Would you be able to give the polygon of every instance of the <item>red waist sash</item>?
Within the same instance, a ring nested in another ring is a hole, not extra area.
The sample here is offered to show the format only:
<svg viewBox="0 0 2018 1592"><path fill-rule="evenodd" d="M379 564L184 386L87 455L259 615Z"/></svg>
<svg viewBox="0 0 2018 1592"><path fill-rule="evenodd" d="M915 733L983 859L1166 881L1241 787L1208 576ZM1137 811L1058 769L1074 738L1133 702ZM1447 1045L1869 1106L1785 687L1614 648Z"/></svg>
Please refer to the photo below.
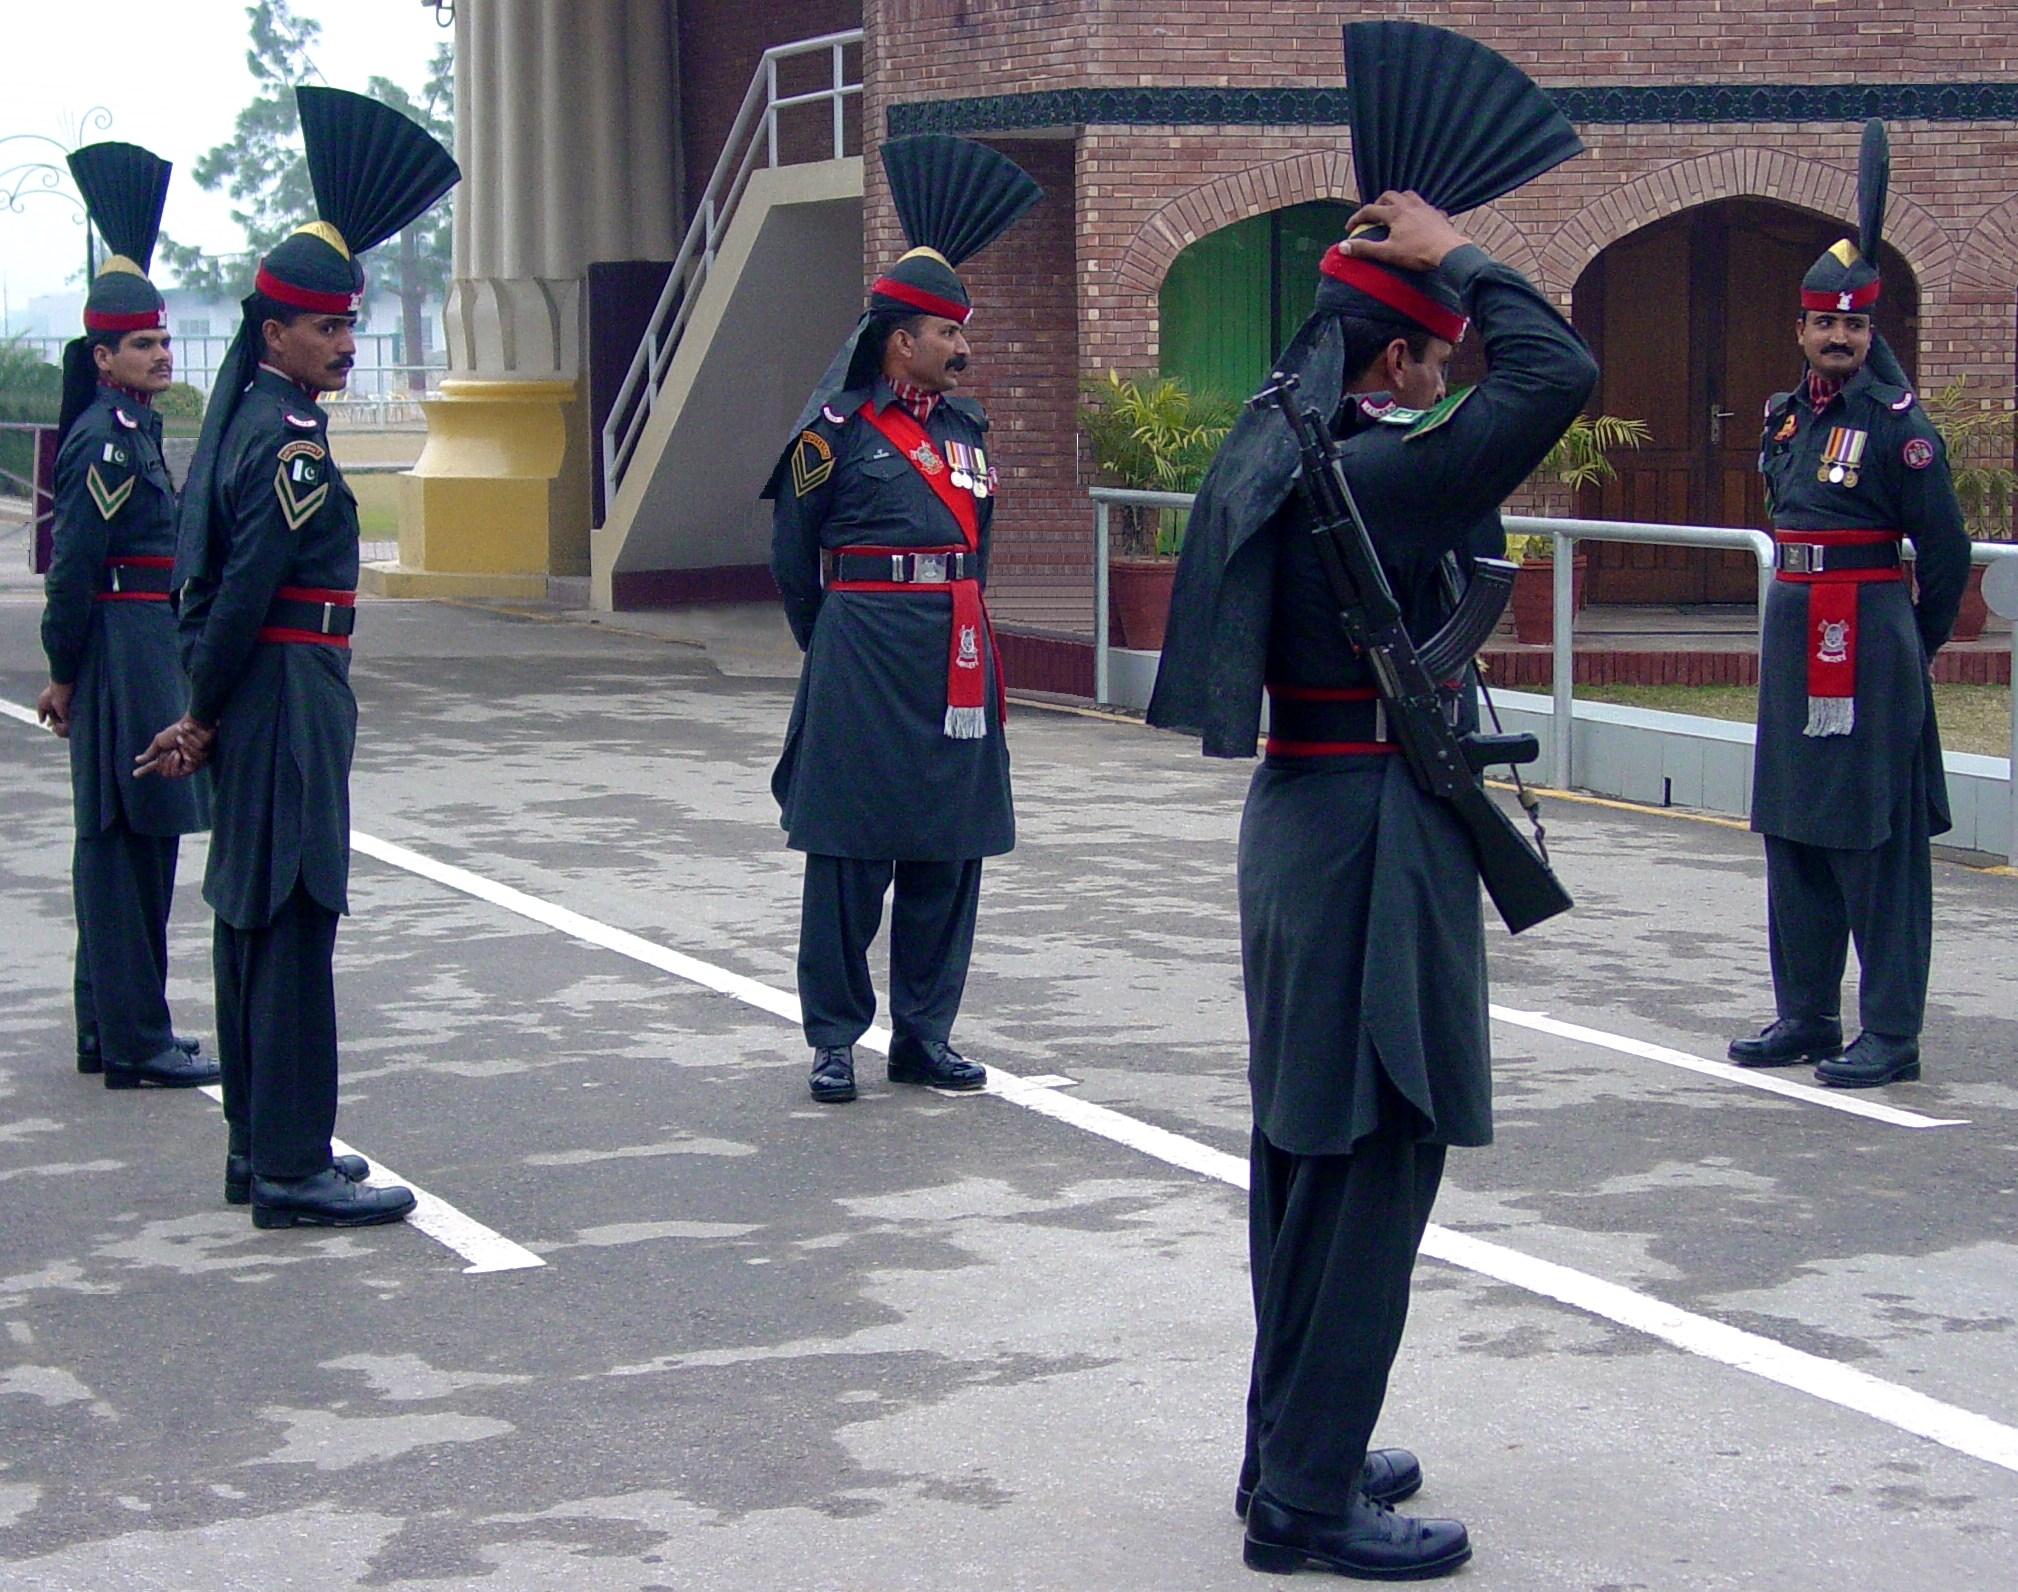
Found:
<svg viewBox="0 0 2018 1592"><path fill-rule="evenodd" d="M1855 669L1859 592L1862 584L1903 580L1904 570L1896 565L1808 572L1780 569L1775 579L1809 587L1804 641L1809 715L1803 733L1812 737L1850 734L1854 728ZM1898 530L1879 528L1774 531L1776 544L1782 547L1804 545L1814 547L1874 546L1903 539Z"/></svg>
<svg viewBox="0 0 2018 1592"><path fill-rule="evenodd" d="M984 641L994 659L998 717L1006 719L1006 692L996 643L977 579L969 578L944 583L836 581L829 590L949 591L952 599L944 735L960 740L986 737L984 670L981 651ZM921 424L898 403L878 413L872 401L865 401L857 413L911 463L955 520L964 540L964 552L978 552L978 521L973 493L952 483L950 469ZM849 549L853 552L917 552L921 549Z"/></svg>

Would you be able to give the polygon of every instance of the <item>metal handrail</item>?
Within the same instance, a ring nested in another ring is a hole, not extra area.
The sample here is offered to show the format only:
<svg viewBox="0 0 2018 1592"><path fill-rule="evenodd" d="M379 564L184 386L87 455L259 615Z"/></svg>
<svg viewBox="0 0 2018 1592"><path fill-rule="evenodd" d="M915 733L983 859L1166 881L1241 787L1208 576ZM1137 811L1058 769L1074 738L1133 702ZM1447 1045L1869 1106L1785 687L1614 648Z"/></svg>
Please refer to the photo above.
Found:
<svg viewBox="0 0 2018 1592"><path fill-rule="evenodd" d="M1758 568L1758 620L1763 627L1767 596L1775 573L1775 542L1769 533L1754 529L1508 515L1502 520L1509 535L1547 535L1553 540L1552 715L1552 782L1558 790L1571 788L1574 655L1573 559L1576 540L1598 540L1751 552ZM1191 509L1195 495L1095 487L1089 494L1095 505L1095 698L1105 704L1109 690L1108 587L1109 512L1112 505ZM2010 792L2014 859L2018 857L2018 677L2013 677ZM2018 543L1973 542L1971 562L1985 565L2018 558ZM1901 550L1907 559L1915 555L1910 539Z"/></svg>
<svg viewBox="0 0 2018 1592"><path fill-rule="evenodd" d="M762 152L767 169L778 167L778 112L828 101L832 106L832 159L845 157L845 101L862 93L861 81L847 82L846 50L864 40L862 28L827 34L765 50L623 380L601 434L605 503L615 499L644 427L654 410L658 391L687 326L720 244L732 221ZM832 53L832 81L829 87L780 98L778 91L779 62L823 51Z"/></svg>

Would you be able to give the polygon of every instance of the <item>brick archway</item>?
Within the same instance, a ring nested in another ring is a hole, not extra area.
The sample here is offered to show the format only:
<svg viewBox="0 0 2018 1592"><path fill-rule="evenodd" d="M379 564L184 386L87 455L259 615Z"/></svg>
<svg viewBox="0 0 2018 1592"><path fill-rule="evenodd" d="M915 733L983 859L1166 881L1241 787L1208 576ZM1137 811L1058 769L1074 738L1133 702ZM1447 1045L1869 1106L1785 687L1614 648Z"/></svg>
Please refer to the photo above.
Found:
<svg viewBox="0 0 2018 1592"><path fill-rule="evenodd" d="M1855 171L1794 156L1774 147L1736 147L1666 165L1613 189L1559 227L1540 253L1539 268L1545 288L1563 303L1586 266L1607 246L1668 216L1724 199L1765 198L1826 216L1853 217L1856 204ZM1899 251L1913 271L1923 300L1945 296L1957 254L1947 233L1924 208L1894 192L1888 203L1886 242Z"/></svg>
<svg viewBox="0 0 2018 1592"><path fill-rule="evenodd" d="M1207 235L1257 215L1316 200L1353 201L1358 190L1347 151L1302 154L1235 173L1189 190L1164 204L1139 228L1123 254L1116 271L1122 287L1153 302L1172 264L1183 250ZM1489 254L1533 276L1538 264L1534 248L1522 230L1497 208L1487 205L1460 218L1462 226Z"/></svg>
<svg viewBox="0 0 2018 1592"><path fill-rule="evenodd" d="M1970 232L1956 265L1955 281L1958 297L1995 302L2007 301L2018 288L2018 195L2012 196L1986 214Z"/></svg>

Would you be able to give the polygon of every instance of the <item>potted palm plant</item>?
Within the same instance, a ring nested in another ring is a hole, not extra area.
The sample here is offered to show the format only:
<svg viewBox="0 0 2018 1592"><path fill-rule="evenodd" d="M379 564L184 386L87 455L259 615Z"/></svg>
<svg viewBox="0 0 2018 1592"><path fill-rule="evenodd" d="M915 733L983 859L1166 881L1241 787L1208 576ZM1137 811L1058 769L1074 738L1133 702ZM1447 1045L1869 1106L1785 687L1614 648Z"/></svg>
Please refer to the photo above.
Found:
<svg viewBox="0 0 2018 1592"><path fill-rule="evenodd" d="M1216 394L1194 391L1180 379L1149 372L1130 379L1111 369L1083 380L1080 418L1101 484L1135 491L1194 492L1236 415L1235 403ZM1113 613L1124 647L1160 649L1186 516L1182 511L1120 506L1110 555L1110 590Z"/></svg>
<svg viewBox="0 0 2018 1592"><path fill-rule="evenodd" d="M1936 393L1921 395L1921 403L1944 441L1966 529L1973 540L2002 541L2011 540L2014 487L2018 487L2018 471L2014 471L2014 417L2012 409L1993 402L1990 408L1968 396L1966 379L1958 378ZM1988 611L1980 590L1985 566L1973 565L1950 639L1968 641L1980 638Z"/></svg>
<svg viewBox="0 0 2018 1592"><path fill-rule="evenodd" d="M1601 414L1579 415L1538 465L1529 482L1542 489L1547 507L1567 509L1578 489L1616 478L1607 453L1622 446L1637 449L1651 436L1645 421ZM1554 601L1553 538L1545 535L1510 536L1508 556L1520 565L1510 599L1517 641L1541 645L1552 639ZM1572 565L1573 611L1583 608L1587 554L1579 545Z"/></svg>

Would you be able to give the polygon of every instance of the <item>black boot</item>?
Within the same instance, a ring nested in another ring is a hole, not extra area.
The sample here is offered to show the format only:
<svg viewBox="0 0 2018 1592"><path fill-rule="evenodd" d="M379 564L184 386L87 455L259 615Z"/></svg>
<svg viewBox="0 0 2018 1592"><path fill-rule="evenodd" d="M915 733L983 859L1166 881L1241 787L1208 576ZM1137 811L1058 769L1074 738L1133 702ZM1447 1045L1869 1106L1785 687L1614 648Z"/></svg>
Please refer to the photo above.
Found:
<svg viewBox="0 0 2018 1592"><path fill-rule="evenodd" d="M377 1188L354 1182L335 1166L304 1178L280 1179L254 1175L251 1186L252 1224L261 1229L287 1228L297 1225L347 1227L381 1224L401 1220L414 1209L417 1200L409 1189L398 1186Z"/></svg>
<svg viewBox="0 0 2018 1592"><path fill-rule="evenodd" d="M243 1205L250 1203L252 1174L249 1155L228 1152L223 1196L228 1204ZM364 1157L356 1155L342 1155L333 1157L331 1168L354 1183L362 1183L369 1177L369 1164Z"/></svg>
<svg viewBox="0 0 2018 1592"><path fill-rule="evenodd" d="M1360 1485L1361 1492L1375 1503L1395 1505L1411 1497L1422 1487L1422 1472L1417 1457L1405 1448L1369 1449L1362 1467ZM1241 1520L1247 1518L1255 1481L1244 1468L1236 1488L1234 1512Z"/></svg>
<svg viewBox="0 0 2018 1592"><path fill-rule="evenodd" d="M1842 1088L1870 1088L1900 1081L1917 1081L1921 1075L1917 1037L1885 1035L1866 1030L1838 1057L1825 1061L1815 1069L1815 1077L1826 1085Z"/></svg>
<svg viewBox="0 0 2018 1592"><path fill-rule="evenodd" d="M1388 1506L1360 1497L1344 1515L1327 1515L1292 1509L1260 1490L1251 1501L1242 1559L1251 1570L1287 1575L1308 1564L1355 1578L1391 1580L1427 1579L1452 1572L1472 1556L1467 1532L1459 1521L1401 1516Z"/></svg>
<svg viewBox="0 0 2018 1592"><path fill-rule="evenodd" d="M98 1038L94 1031L79 1034L76 1057L76 1067L79 1074L96 1075L103 1072L103 1060ZM172 1045L191 1057L200 1054L202 1044L198 1039L173 1036Z"/></svg>
<svg viewBox="0 0 2018 1592"><path fill-rule="evenodd" d="M892 1040L888 1056L888 1077L893 1082L920 1084L946 1090L965 1092L982 1090L986 1084L985 1068L964 1059L942 1041L922 1040L906 1035L895 1035Z"/></svg>
<svg viewBox="0 0 2018 1592"><path fill-rule="evenodd" d="M103 1066L103 1085L110 1090L144 1088L191 1088L219 1082L221 1070L217 1063L192 1055L178 1046L173 1046L145 1062L131 1067L107 1062Z"/></svg>
<svg viewBox="0 0 2018 1592"><path fill-rule="evenodd" d="M1842 1032L1840 1020L1832 1018L1780 1018L1754 1038L1741 1038L1730 1043L1728 1050L1730 1060L1742 1067L1761 1068L1821 1062L1842 1052Z"/></svg>
<svg viewBox="0 0 2018 1592"><path fill-rule="evenodd" d="M811 1098L820 1103L846 1103L856 1099L857 1092L851 1046L831 1046L817 1048L809 1082Z"/></svg>

